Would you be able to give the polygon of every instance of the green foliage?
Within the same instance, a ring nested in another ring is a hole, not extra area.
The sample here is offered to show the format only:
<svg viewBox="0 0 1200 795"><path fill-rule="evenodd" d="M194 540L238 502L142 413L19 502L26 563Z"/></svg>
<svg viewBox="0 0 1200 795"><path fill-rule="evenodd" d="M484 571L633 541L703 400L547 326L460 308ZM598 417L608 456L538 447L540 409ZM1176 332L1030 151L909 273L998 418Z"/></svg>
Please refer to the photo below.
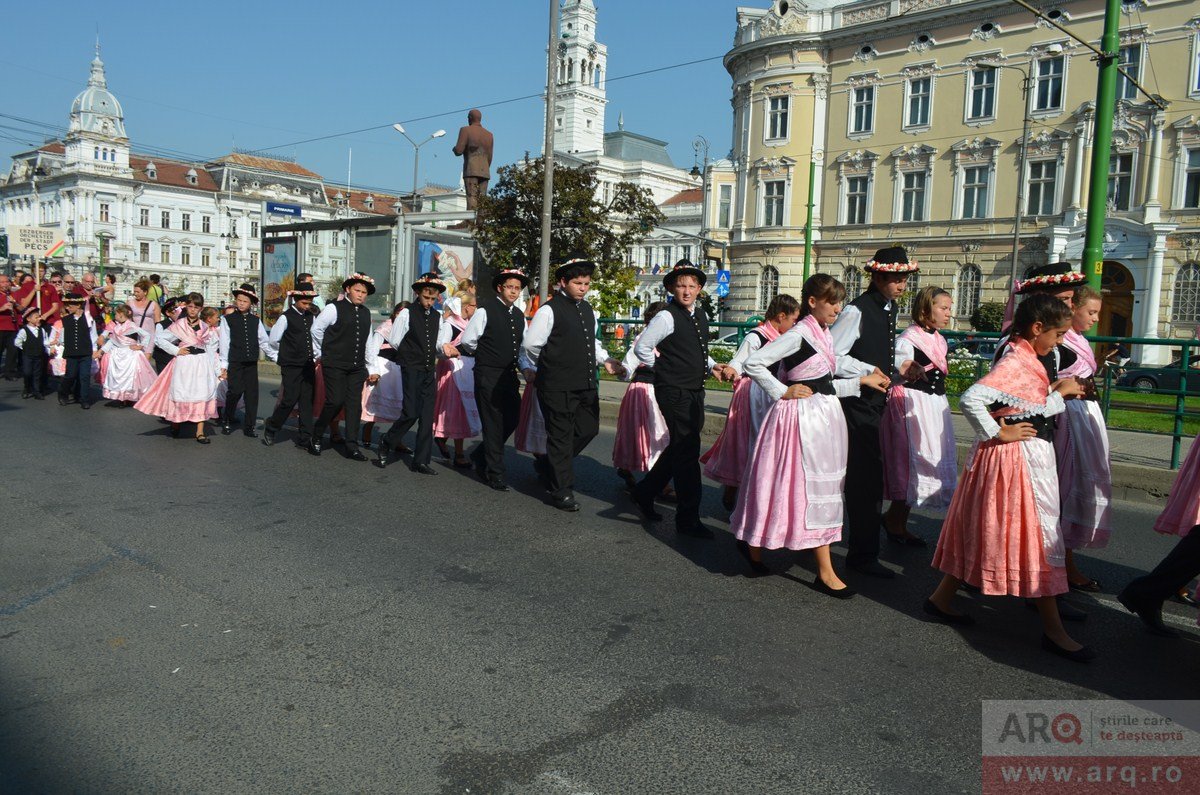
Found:
<svg viewBox="0 0 1200 795"><path fill-rule="evenodd" d="M711 347L709 353L714 361L718 363L728 363L737 352L731 348L723 346Z"/></svg>
<svg viewBox="0 0 1200 795"><path fill-rule="evenodd" d="M974 331L995 332L1001 331L1006 305L998 302L984 302L979 305L969 318Z"/></svg>

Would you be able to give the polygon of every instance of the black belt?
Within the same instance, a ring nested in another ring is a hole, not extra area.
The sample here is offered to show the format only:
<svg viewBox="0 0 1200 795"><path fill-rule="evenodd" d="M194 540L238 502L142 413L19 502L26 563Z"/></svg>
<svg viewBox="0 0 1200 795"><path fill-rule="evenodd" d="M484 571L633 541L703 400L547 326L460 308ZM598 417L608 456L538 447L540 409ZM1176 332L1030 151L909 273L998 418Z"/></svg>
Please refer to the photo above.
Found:
<svg viewBox="0 0 1200 795"><path fill-rule="evenodd" d="M185 346L189 353L195 355L207 353L206 348L194 346Z"/></svg>
<svg viewBox="0 0 1200 795"><path fill-rule="evenodd" d="M1023 418L1005 417L1001 419L1002 423L1008 425L1014 425L1022 423L1027 423L1033 426L1036 432L1036 438L1053 443L1057 424L1056 417L1049 417L1042 415L1035 415Z"/></svg>
<svg viewBox="0 0 1200 795"><path fill-rule="evenodd" d="M814 394L820 394L832 396L836 394L833 384L833 379L832 374L827 374L819 378L806 381L791 381L787 382L787 386L792 386L797 384L806 386L811 389Z"/></svg>
<svg viewBox="0 0 1200 795"><path fill-rule="evenodd" d="M655 379L653 369L643 368L638 368L634 373L630 380L631 383L646 383L653 384Z"/></svg>
<svg viewBox="0 0 1200 795"><path fill-rule="evenodd" d="M903 389L911 389L932 395L941 396L946 396L946 390L945 379L941 372L936 370L927 372L927 379L923 379L914 381L907 381L902 383Z"/></svg>

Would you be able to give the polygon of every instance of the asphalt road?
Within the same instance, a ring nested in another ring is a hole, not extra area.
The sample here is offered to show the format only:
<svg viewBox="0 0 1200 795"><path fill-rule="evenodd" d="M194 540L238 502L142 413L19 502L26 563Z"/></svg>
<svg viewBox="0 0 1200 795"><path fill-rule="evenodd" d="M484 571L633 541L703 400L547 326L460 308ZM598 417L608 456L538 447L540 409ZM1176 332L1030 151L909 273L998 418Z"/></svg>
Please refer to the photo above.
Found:
<svg viewBox="0 0 1200 795"><path fill-rule="evenodd" d="M1091 666L1072 664L1041 652L1037 618L1016 600L963 598L980 623L962 632L923 621L920 605L937 580L928 550L885 549L885 561L903 575L891 583L849 577L861 595L843 603L811 591L813 564L807 556L772 556L783 576L747 580L727 532L710 542L677 539L669 521L650 529L636 521L608 464L612 435L604 432L579 463L582 512L566 516L542 504L528 458L510 455L514 493L496 494L462 472L439 465L437 478L417 476L400 464L384 471L328 453L316 460L285 442L269 449L236 433L204 448L134 411L18 400L18 384L0 383L0 435L5 453L3 553L0 557L0 792L328 792L513 793L978 792L982 698L1195 698L1199 641L1193 609L1170 605L1168 621L1188 631L1181 641L1150 637L1110 594L1158 560L1173 543L1152 533L1153 506L1118 504L1112 545L1082 561L1105 585L1078 634L1102 654ZM703 513L716 527L727 528L716 488L708 489ZM933 541L937 521L918 517L915 530Z"/></svg>

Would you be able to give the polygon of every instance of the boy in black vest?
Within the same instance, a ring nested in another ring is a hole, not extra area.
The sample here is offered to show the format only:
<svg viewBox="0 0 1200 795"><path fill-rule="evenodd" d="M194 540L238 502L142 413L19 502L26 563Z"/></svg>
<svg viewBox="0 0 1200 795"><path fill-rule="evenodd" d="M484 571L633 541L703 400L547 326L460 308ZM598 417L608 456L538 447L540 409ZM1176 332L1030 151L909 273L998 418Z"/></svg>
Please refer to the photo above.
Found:
<svg viewBox="0 0 1200 795"><path fill-rule="evenodd" d="M48 372L47 344L50 334L42 324L40 310L35 306L30 306L23 312L23 325L14 338L13 348L21 351L21 365L24 384L22 398L27 399L31 397L42 401L47 390Z"/></svg>
<svg viewBox="0 0 1200 795"><path fill-rule="evenodd" d="M837 360L837 377L859 377L879 372L890 380L896 376L894 360L898 299L905 291L909 274L918 272L917 264L909 261L904 247L890 247L879 250L865 268L871 280L867 290L846 307L831 328ZM841 398L848 434L848 458L845 485L846 519L848 545L847 566L861 573L887 579L895 574L878 562L882 521L883 465L879 431L887 393L869 390L856 397ZM907 369L912 363L905 362L901 370Z"/></svg>
<svg viewBox="0 0 1200 795"><path fill-rule="evenodd" d="M344 410L347 457L356 461L367 461L366 457L358 448L363 384L367 381L366 347L371 330L370 310L364 304L367 297L375 292L374 279L357 272L343 282L343 299L328 303L314 321L311 329L315 357L321 362L325 389L325 403L315 423L308 450L314 456L321 455L324 432L338 413Z"/></svg>
<svg viewBox="0 0 1200 795"><path fill-rule="evenodd" d="M316 317L311 311L316 292L311 283L299 283L296 290L288 292L293 305L277 319L270 332L269 341L276 352L276 358L281 370L280 398L273 413L264 423L263 444L269 446L274 444L275 436L294 408L298 410L300 432L295 441L298 447L307 447L312 439L315 377L314 350L311 330Z"/></svg>
<svg viewBox="0 0 1200 795"><path fill-rule="evenodd" d="M400 416L384 436L380 444L377 466L385 469L405 434L414 424L419 422L411 469L419 474L433 475L437 472L429 465L432 456L434 407L436 396L436 367L438 359L443 355L442 345L449 342L443 335L443 315L433 306L446 288L444 282L435 275L427 272L411 285L417 299L395 317L388 341L395 351L401 368L403 389L403 403Z"/></svg>
<svg viewBox="0 0 1200 795"><path fill-rule="evenodd" d="M530 280L521 270L510 269L497 272L492 281L495 294L479 301L477 308L459 340L457 348L462 354L475 357L474 374L475 395L481 423L482 442L472 451L471 458L480 477L495 491L509 491L505 478L504 445L518 426L520 407L518 360L526 324L523 314L515 304Z"/></svg>
<svg viewBox="0 0 1200 795"><path fill-rule="evenodd" d="M83 310L87 298L77 295L66 295L61 299L68 313L62 317L62 354L65 360L65 374L59 385L58 400L60 405L64 406L77 400L83 409L91 409L91 399L92 361L97 353L97 334L95 326Z"/></svg>
<svg viewBox="0 0 1200 795"><path fill-rule="evenodd" d="M220 369L227 379L227 390L222 427L222 435L230 435L238 404L244 397L245 405L243 432L246 437L257 438L256 431L259 386L258 363L261 353L265 353L269 359L276 360L276 355L264 325L258 317L251 313L251 307L258 304L258 298L251 284L242 284L240 288L233 291L234 311L221 317L218 329L219 345L218 353Z"/></svg>
<svg viewBox="0 0 1200 795"><path fill-rule="evenodd" d="M640 364L653 368L655 400L666 422L669 436L668 445L645 477L632 491L633 499L645 517L652 520L661 518L654 507L654 499L673 479L677 497L676 529L679 534L700 538L713 538L713 531L698 521L701 498L700 438L704 422L704 383L711 370L715 377L723 377L724 368L716 368L708 353L708 318L697 302L707 278L704 272L686 260L680 260L662 281L673 298L664 311L658 312L637 340L633 351Z"/></svg>
<svg viewBox="0 0 1200 795"><path fill-rule="evenodd" d="M535 465L547 482L553 506L563 511L578 512L579 506L573 495L573 459L579 455L599 430L599 399L596 369L601 362L609 374L624 374L624 368L618 360L611 358L596 335L596 317L585 297L590 289L594 263L576 259L567 262L556 270L557 291L551 299L537 310L523 339L521 365L527 383L536 385L538 402L545 422L547 455Z"/></svg>

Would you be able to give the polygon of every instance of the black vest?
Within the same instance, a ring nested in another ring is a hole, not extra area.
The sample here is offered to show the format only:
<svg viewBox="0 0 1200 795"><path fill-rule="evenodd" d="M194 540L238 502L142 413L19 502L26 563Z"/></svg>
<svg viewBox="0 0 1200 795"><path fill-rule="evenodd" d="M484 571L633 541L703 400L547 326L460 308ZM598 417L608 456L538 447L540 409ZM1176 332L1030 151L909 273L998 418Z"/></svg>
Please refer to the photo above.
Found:
<svg viewBox="0 0 1200 795"><path fill-rule="evenodd" d="M259 360L260 352L258 333L260 319L249 312L236 311L223 317L229 330L229 340L228 361L235 362L253 362Z"/></svg>
<svg viewBox="0 0 1200 795"><path fill-rule="evenodd" d="M576 391L597 387L595 351L595 315L588 301L581 301L577 304L560 291L548 302L553 318L551 332L540 353L537 368L537 387L543 391Z"/></svg>
<svg viewBox="0 0 1200 795"><path fill-rule="evenodd" d="M292 306L280 319L286 326L279 343L278 363L282 366L303 366L313 361L313 347L311 329L315 316L310 312L301 312Z"/></svg>
<svg viewBox="0 0 1200 795"><path fill-rule="evenodd" d="M94 350L90 335L90 328L87 318L83 313L78 316L67 315L62 318L64 358L90 356Z"/></svg>
<svg viewBox="0 0 1200 795"><path fill-rule="evenodd" d="M916 364L924 369L925 380L905 381L901 383L905 389L912 389L936 396L944 396L946 392L946 373L935 366L931 367L932 361L922 350L914 346L914 356L913 360ZM921 333L928 333L924 329Z"/></svg>
<svg viewBox="0 0 1200 795"><path fill-rule="evenodd" d="M44 325L35 328L26 324L25 329L25 334L21 348L23 356L34 358L44 358L45 354L45 343L47 336Z"/></svg>
<svg viewBox="0 0 1200 795"><path fill-rule="evenodd" d="M859 336L848 352L851 357L876 367L890 378L895 379L894 357L896 332L897 304L894 300L890 310L885 309L886 298L872 287L850 303L861 312ZM885 395L874 390L863 390L861 397L866 402L882 406L885 401Z"/></svg>
<svg viewBox="0 0 1200 795"><path fill-rule="evenodd" d="M407 309L409 326L406 334L400 341L396 352L401 364L406 368L422 371L432 371L437 363L436 346L440 313L435 309L424 310L415 304Z"/></svg>
<svg viewBox="0 0 1200 795"><path fill-rule="evenodd" d="M702 389L708 373L708 322L704 310L697 305L693 307L694 312L690 313L678 303L670 302L665 309L672 317L674 324L674 331L657 344L658 355L654 368L656 386L667 386L691 390Z"/></svg>
<svg viewBox="0 0 1200 795"><path fill-rule="evenodd" d="M496 294L480 302L479 309L485 311L486 322L482 333L478 339L474 353L476 366L503 369L510 369L516 366L519 350L523 340L525 325L524 316L516 306L508 307Z"/></svg>
<svg viewBox="0 0 1200 795"><path fill-rule="evenodd" d="M338 320L327 328L322 344L322 358L324 366L353 370L365 367L365 349L371 329L370 309L362 305L356 305L347 299L333 302Z"/></svg>
<svg viewBox="0 0 1200 795"><path fill-rule="evenodd" d="M814 356L818 355L817 351L807 340L803 340L799 350L780 361L776 376L782 379L791 370ZM832 373L826 373L818 378L805 381L795 381L789 380L785 382L787 386L801 384L809 387L815 394L834 395L833 378Z"/></svg>

